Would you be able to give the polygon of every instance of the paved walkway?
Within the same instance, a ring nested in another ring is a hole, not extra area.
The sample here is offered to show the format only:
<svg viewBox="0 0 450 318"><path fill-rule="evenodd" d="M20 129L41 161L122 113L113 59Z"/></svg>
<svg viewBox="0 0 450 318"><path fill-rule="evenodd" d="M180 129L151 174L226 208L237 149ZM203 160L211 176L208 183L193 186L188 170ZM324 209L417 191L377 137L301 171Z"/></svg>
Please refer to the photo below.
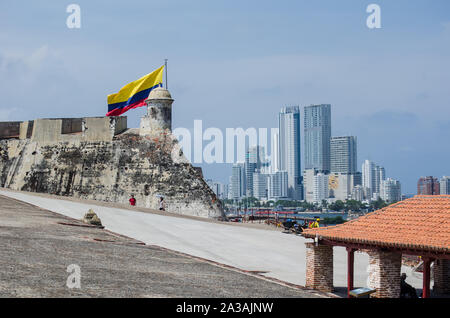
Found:
<svg viewBox="0 0 450 318"><path fill-rule="evenodd" d="M240 298L257 297L296 297L300 298L325 297L325 294L299 288L294 288L272 282L254 275L241 272L155 246L142 245L137 241L98 228L86 227L82 222L0 195L0 297L165 297L211 297L215 298L234 297ZM67 288L67 281L71 273L66 271L71 263L80 267L80 288Z"/></svg>
<svg viewBox="0 0 450 318"><path fill-rule="evenodd" d="M155 245L203 258L249 271L257 271L268 277L299 285L305 285L305 241L303 237L271 230L266 230L233 225L224 223L205 221L197 219L171 216L137 211L131 209L115 208L104 203L97 205L92 202L85 202L71 198L70 200L58 199L40 194L36 195L28 193L0 190L0 194L11 197L72 218L79 219L91 208L97 213L106 229L128 236L151 245ZM346 287L346 252L344 248L334 247L334 285L341 288ZM366 286L367 276L368 258L367 254L358 252L355 256L355 286ZM402 271L408 274L408 282L417 288L421 287L421 277L417 274L412 275L410 268L403 266Z"/></svg>

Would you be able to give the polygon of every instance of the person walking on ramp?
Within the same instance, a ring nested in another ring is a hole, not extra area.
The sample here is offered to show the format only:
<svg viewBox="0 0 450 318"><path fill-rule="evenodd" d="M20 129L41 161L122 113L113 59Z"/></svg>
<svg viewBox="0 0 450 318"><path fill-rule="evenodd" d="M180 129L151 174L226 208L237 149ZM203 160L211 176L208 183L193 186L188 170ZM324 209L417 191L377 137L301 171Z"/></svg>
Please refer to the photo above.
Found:
<svg viewBox="0 0 450 318"><path fill-rule="evenodd" d="M159 208L160 211L165 211L165 205L164 198L162 197L160 197Z"/></svg>

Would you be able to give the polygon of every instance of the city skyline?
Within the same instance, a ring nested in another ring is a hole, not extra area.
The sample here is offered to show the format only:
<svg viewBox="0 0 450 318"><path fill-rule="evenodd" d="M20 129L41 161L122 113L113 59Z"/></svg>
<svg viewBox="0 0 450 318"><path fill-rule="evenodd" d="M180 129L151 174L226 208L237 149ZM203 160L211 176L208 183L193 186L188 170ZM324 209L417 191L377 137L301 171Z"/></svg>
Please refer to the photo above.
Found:
<svg viewBox="0 0 450 318"><path fill-rule="evenodd" d="M360 172L357 168L357 136L331 136L331 104L325 104L304 106L303 132L305 149L300 148L302 131L300 127L301 118L299 106L282 107L278 115L278 133L273 134L271 146L271 158L265 156L265 148L259 145L247 147L244 164L233 164L231 183L220 186L230 187L230 196L219 195L223 198L236 199L252 197L261 200L275 198L275 188L287 188L286 194L281 197L293 200L304 200L308 202L320 203L324 200L343 200L351 199L375 201L380 198L389 202L402 200L401 181L386 176L386 171L384 167L370 160L364 160ZM285 186L279 183L281 171L286 175ZM244 170L244 177L237 177L236 169ZM305 169L300 171L302 156L305 163Z"/></svg>

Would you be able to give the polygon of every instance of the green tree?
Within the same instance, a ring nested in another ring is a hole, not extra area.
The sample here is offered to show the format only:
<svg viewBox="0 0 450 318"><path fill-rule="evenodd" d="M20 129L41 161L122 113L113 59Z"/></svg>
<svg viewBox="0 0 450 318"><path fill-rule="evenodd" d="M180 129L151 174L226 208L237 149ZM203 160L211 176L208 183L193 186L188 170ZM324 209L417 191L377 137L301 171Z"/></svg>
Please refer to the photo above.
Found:
<svg viewBox="0 0 450 318"><path fill-rule="evenodd" d="M348 211L353 211L358 212L360 211L362 207L362 203L360 201L352 200L347 200L345 203L345 210Z"/></svg>
<svg viewBox="0 0 450 318"><path fill-rule="evenodd" d="M333 210L334 211L340 211L344 210L346 206L344 202L340 200L338 200L333 203L329 205L329 209Z"/></svg>
<svg viewBox="0 0 450 318"><path fill-rule="evenodd" d="M345 221L342 216L337 216L335 217L327 217L323 218L320 222L323 224L340 224L345 223Z"/></svg>
<svg viewBox="0 0 450 318"><path fill-rule="evenodd" d="M387 206L388 205L385 201L380 198L379 197L376 201L372 201L370 205L370 207L374 210L378 210L383 208Z"/></svg>

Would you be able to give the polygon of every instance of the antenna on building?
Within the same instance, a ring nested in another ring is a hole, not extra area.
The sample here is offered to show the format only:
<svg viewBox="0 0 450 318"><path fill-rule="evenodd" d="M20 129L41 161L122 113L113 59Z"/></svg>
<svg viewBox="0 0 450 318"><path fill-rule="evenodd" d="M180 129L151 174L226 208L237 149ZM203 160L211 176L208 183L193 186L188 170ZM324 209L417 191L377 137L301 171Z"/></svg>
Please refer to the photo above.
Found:
<svg viewBox="0 0 450 318"><path fill-rule="evenodd" d="M165 74L166 86L165 84L166 88L167 89L168 89L168 85L167 72L167 63L168 59L165 59Z"/></svg>

